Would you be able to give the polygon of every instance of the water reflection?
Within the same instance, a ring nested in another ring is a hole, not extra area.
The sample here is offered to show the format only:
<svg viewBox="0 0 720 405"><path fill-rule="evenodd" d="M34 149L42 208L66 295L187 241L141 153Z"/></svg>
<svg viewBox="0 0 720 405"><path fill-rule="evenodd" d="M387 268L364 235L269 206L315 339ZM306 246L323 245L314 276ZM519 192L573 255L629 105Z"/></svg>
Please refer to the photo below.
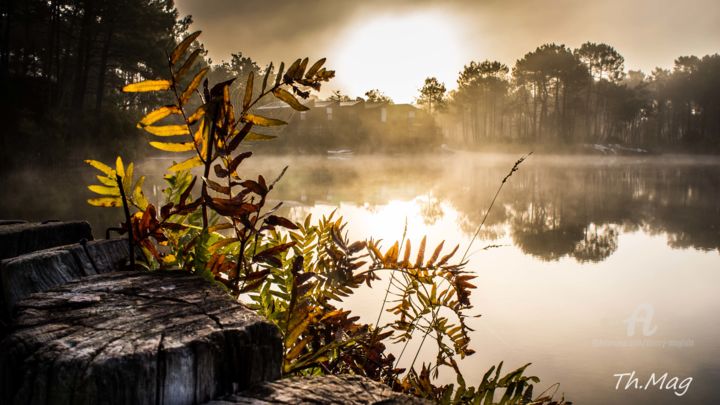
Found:
<svg viewBox="0 0 720 405"><path fill-rule="evenodd" d="M528 255L548 261L570 256L581 263L604 261L617 250L619 234L640 230L650 235L665 235L670 247L718 250L720 244L720 160L712 158L629 158L532 156L508 182L479 236L489 243L509 235L513 243ZM456 154L441 156L413 156L357 157L347 160L329 160L322 156L252 158L246 176L251 177L261 173L270 177L288 163L291 168L272 196L289 206L309 208L322 204L336 206L341 203L362 207L370 212L393 201L413 201L425 225L433 225L453 212L456 232L466 236L475 232L500 181L517 156L498 155ZM121 213L86 206L84 201L88 196L85 186L92 178L92 169L79 166L59 172L30 169L4 175L3 197L0 201L0 218L52 219L89 218L98 230L115 225ZM163 188L161 173L170 161L165 159L149 159L139 165L139 170L150 174L148 195Z"/></svg>
<svg viewBox="0 0 720 405"><path fill-rule="evenodd" d="M510 235L514 244L527 254L543 260L556 260L569 256L580 262L595 262L607 259L618 247L618 235L639 230L652 235L666 235L670 247L715 250L720 247L720 183L720 161L713 159L694 161L677 158L610 158L533 157L507 183L495 208L490 214L480 236L491 241ZM474 233L499 182L514 160L512 156L487 156L469 154L440 158L358 158L348 161L331 161L303 158L290 160L291 170L275 197L284 200L298 200L307 206L345 203L368 208L385 205L392 200L415 201L425 224L432 225L448 214L443 205L457 212L457 230L465 235ZM271 160L263 162L269 170L274 165Z"/></svg>

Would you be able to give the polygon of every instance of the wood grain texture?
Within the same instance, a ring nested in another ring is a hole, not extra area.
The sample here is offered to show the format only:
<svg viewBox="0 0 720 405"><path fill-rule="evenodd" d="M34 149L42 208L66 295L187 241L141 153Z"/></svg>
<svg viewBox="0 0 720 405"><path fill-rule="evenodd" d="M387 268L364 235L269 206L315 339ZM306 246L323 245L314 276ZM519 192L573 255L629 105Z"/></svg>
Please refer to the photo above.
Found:
<svg viewBox="0 0 720 405"><path fill-rule="evenodd" d="M183 404L202 403L260 382L279 378L282 359L282 340L276 328L230 298L220 288L201 278L182 272L116 272L83 278L45 292L36 293L19 302L11 331L0 343L0 404Z"/></svg>
<svg viewBox="0 0 720 405"><path fill-rule="evenodd" d="M320 377L297 377L259 384L244 392L235 395L231 395L219 400L211 401L206 405L294 405L298 404L327 405L339 404L354 405L380 404L385 405L428 405L432 402L394 392L387 386L364 377L355 375L329 375Z"/></svg>

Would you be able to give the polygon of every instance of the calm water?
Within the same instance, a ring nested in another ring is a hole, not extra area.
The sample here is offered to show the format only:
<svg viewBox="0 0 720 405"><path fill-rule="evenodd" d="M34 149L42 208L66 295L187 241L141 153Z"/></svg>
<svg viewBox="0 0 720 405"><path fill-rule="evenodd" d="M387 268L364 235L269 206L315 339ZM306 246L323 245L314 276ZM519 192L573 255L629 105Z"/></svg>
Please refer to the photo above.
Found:
<svg viewBox="0 0 720 405"><path fill-rule="evenodd" d="M560 391L578 404L720 403L720 293L720 158L637 158L532 156L508 182L472 250L469 267L479 275L473 301L480 318L472 319L472 346L478 353L460 363L469 383L479 381L486 368L503 360L508 370L532 361L529 372L541 377L540 389L560 381ZM401 238L405 220L414 246L426 234L430 243L467 246L500 181L518 156L502 155L457 154L440 156L391 157L354 157L343 161L318 157L294 157L252 158L247 162L255 165L247 177L261 172L271 179L286 163L291 169L275 190L275 199L286 201L286 215L299 220L311 212L315 217L336 210L350 223L350 238L381 238L388 244ZM121 212L87 207L83 201L90 195L77 186L92 180L93 170L80 167L61 172L22 171L5 176L0 216L39 219L89 218L97 234L121 218ZM671 389L625 389L626 376L616 391L617 374L634 372L643 387L653 372L658 377L667 372L666 383L693 377L684 395L676 396ZM369 322L373 322L381 305L377 288L362 292L347 304ZM170 162L152 158L139 166L141 171L155 174L151 180L161 188L160 170Z"/></svg>

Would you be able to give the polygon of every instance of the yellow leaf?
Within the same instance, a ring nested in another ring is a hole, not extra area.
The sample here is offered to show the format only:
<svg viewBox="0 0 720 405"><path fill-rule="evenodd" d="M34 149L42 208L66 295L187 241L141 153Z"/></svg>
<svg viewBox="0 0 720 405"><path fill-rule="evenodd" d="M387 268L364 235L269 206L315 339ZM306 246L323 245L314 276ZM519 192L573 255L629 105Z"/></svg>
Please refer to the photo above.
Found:
<svg viewBox="0 0 720 405"><path fill-rule="evenodd" d="M201 33L201 31L196 31L187 36L186 38L177 45L171 54L170 59L170 63L174 64L179 60L192 43Z"/></svg>
<svg viewBox="0 0 720 405"><path fill-rule="evenodd" d="M281 82L283 77L284 67L284 62L281 62L278 72L275 79L275 86L278 86Z"/></svg>
<svg viewBox="0 0 720 405"><path fill-rule="evenodd" d="M191 116L187 118L187 123L188 125L192 125L202 118L204 116L206 109L206 105L201 105Z"/></svg>
<svg viewBox="0 0 720 405"><path fill-rule="evenodd" d="M201 120L198 126L194 136L194 142L197 148L200 152L202 158L205 159L207 154L206 142L209 137L208 127L205 126L205 120Z"/></svg>
<svg viewBox="0 0 720 405"><path fill-rule="evenodd" d="M310 108L304 105L297 100L292 94L282 88L278 88L273 91L273 93L276 97L286 103L294 109L298 111L306 111L310 109Z"/></svg>
<svg viewBox="0 0 720 405"><path fill-rule="evenodd" d="M261 141L273 139L277 137L277 136L262 134L251 132L245 136L244 140L249 141Z"/></svg>
<svg viewBox="0 0 720 405"><path fill-rule="evenodd" d="M188 135L189 131L186 125L166 125L162 126L146 126L142 129L154 135L163 137L167 136L171 136Z"/></svg>
<svg viewBox="0 0 720 405"><path fill-rule="evenodd" d="M249 108L252 98L253 87L254 81L254 75L252 71L251 71L248 77L246 85L244 98L243 103L243 110L247 110Z"/></svg>
<svg viewBox="0 0 720 405"><path fill-rule="evenodd" d="M190 98L192 94L198 87L202 81L210 67L205 67L198 72L185 90L180 97L180 101L181 105L186 103Z"/></svg>
<svg viewBox="0 0 720 405"><path fill-rule="evenodd" d="M176 72L175 71L175 76L176 82L181 80L186 73L188 72L202 52L202 49L196 49L191 53L183 64L181 68Z"/></svg>
<svg viewBox="0 0 720 405"><path fill-rule="evenodd" d="M122 200L117 197L103 197L101 198L96 198L88 199L87 202L91 205L101 207L122 207Z"/></svg>
<svg viewBox="0 0 720 405"><path fill-rule="evenodd" d="M168 80L146 80L141 82L130 84L123 87L122 92L143 92L158 91L167 90L171 88L171 82Z"/></svg>
<svg viewBox="0 0 720 405"><path fill-rule="evenodd" d="M327 58L322 58L316 62L311 67L307 72L305 76L307 80L308 79L312 79L315 74L322 66L325 62Z"/></svg>
<svg viewBox="0 0 720 405"><path fill-rule="evenodd" d="M106 186L115 187L117 186L117 183L114 177L105 176L99 175L96 176L96 177L100 183Z"/></svg>
<svg viewBox="0 0 720 405"><path fill-rule="evenodd" d="M300 355L304 347L306 347L308 343L312 342L312 336L306 336L291 349L285 357L285 359L289 360L293 360L294 359Z"/></svg>
<svg viewBox="0 0 720 405"><path fill-rule="evenodd" d="M150 142L150 145L160 150L172 152L182 152L189 151L194 149L194 144L191 142L179 143L157 142Z"/></svg>
<svg viewBox="0 0 720 405"><path fill-rule="evenodd" d="M191 168L199 166L203 164L202 160L198 156L194 156L184 161L175 164L168 169L175 172L179 171L190 170Z"/></svg>
<svg viewBox="0 0 720 405"><path fill-rule="evenodd" d="M301 63L301 59L297 59L293 64L291 64L287 71L286 76L288 76L292 80L295 76L297 71Z"/></svg>
<svg viewBox="0 0 720 405"><path fill-rule="evenodd" d="M399 253L399 245L397 241L396 241L390 249L388 250L383 258L383 262L386 266L389 265L394 264L397 260Z"/></svg>
<svg viewBox="0 0 720 405"><path fill-rule="evenodd" d="M108 176L110 177L114 177L115 175L115 171L109 166L101 162L94 160L85 160L85 162L99 170L104 173Z"/></svg>
<svg viewBox="0 0 720 405"><path fill-rule="evenodd" d="M149 204L142 190L142 186L145 180L145 176L140 176L135 185L133 189L133 199L136 206L142 210L145 211Z"/></svg>
<svg viewBox="0 0 720 405"><path fill-rule="evenodd" d="M174 263L177 259L175 255L171 254L170 254L163 256L162 260L164 264L170 264Z"/></svg>
<svg viewBox="0 0 720 405"><path fill-rule="evenodd" d="M172 114L180 114L181 112L177 106L171 105L169 106L164 106L154 110L144 116L138 124L139 128L154 124L156 122Z"/></svg>
<svg viewBox="0 0 720 405"><path fill-rule="evenodd" d="M134 168L134 164L131 162L126 168L126 173L124 177L122 182L123 184L124 190L128 191L131 190L132 185Z"/></svg>
<svg viewBox="0 0 720 405"><path fill-rule="evenodd" d="M125 172L124 167L122 160L120 156L118 156L116 160L116 173L122 178L126 177L125 176Z"/></svg>
<svg viewBox="0 0 720 405"><path fill-rule="evenodd" d="M87 187L89 190L101 195L114 196L120 196L119 188L117 186L105 186L95 185L91 185Z"/></svg>
<svg viewBox="0 0 720 405"><path fill-rule="evenodd" d="M442 241L436 248L433 254L426 264L426 267L432 267L435 262L438 258L440 253L441 253L444 243L444 241Z"/></svg>
<svg viewBox="0 0 720 405"><path fill-rule="evenodd" d="M273 126L286 125L286 122L278 119L263 117L258 115L250 114L246 114L244 117L245 122L250 122L255 125L262 126Z"/></svg>
<svg viewBox="0 0 720 405"><path fill-rule="evenodd" d="M291 329L285 339L285 344L286 348L291 347L300 335L306 330L308 326L310 321L310 317L308 316Z"/></svg>

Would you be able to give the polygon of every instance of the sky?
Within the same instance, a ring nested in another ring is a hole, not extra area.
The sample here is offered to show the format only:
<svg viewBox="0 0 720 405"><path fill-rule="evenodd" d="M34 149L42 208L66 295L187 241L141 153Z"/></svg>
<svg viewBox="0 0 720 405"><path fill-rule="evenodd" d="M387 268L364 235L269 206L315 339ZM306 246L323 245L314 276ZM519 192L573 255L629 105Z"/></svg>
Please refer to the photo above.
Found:
<svg viewBox="0 0 720 405"><path fill-rule="evenodd" d="M656 66L670 68L675 58L682 55L706 55L720 52L720 0L613 0L589 1L553 0L363 0L175 0L182 17L191 14L194 22L190 30L203 30L201 39L214 62L228 59L231 53L241 52L262 66L270 62L290 61L307 56L313 60L327 56L327 67L336 70L338 76L323 90L323 96L336 89L352 96L362 96L367 90L378 88L397 102L413 102L426 76L435 76L452 89L463 66L471 61L498 60L512 67L517 59L544 43L553 42L575 48L588 41L606 43L616 48L625 58L625 68L649 72Z"/></svg>

